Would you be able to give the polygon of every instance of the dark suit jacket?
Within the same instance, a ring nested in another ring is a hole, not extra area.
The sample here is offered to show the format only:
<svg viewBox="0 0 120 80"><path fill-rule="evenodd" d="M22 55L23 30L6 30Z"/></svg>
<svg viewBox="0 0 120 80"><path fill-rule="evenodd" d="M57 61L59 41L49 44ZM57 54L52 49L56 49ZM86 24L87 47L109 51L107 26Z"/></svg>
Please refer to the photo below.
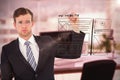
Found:
<svg viewBox="0 0 120 80"><path fill-rule="evenodd" d="M68 34L67 33L66 37L56 38L58 39L54 40L51 37L47 36L38 36L40 37L35 36L35 39L39 47L39 58L38 65L36 71L34 71L30 65L26 60L21 53L19 48L19 44L18 39L15 40L8 44L4 46L3 46L2 50L1 61L1 66L2 80L11 80L14 75L15 79L16 80L54 80L54 57L65 58L76 58L80 57L83 43L84 38L85 34L82 32L79 34L73 32ZM63 38L69 38L70 40L65 45L64 41L62 44Z"/></svg>

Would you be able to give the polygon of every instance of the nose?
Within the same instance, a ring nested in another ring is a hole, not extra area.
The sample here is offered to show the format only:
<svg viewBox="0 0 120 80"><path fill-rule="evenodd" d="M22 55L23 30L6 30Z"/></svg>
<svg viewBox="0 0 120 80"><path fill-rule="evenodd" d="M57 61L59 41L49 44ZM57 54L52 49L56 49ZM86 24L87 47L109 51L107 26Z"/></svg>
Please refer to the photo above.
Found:
<svg viewBox="0 0 120 80"><path fill-rule="evenodd" d="M26 27L26 25L24 24L20 25L23 27Z"/></svg>
<svg viewBox="0 0 120 80"><path fill-rule="evenodd" d="M27 27L28 25L28 24L24 22L24 24L23 22L21 26L23 27Z"/></svg>

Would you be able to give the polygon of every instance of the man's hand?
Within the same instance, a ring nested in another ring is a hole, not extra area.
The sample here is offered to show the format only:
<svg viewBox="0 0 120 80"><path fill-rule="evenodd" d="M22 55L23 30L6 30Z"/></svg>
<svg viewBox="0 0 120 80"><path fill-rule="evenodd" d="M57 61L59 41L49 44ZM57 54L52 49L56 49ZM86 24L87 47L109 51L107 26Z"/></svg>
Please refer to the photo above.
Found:
<svg viewBox="0 0 120 80"><path fill-rule="evenodd" d="M70 14L72 15L68 16L69 22L70 20L70 25L73 31L77 33L80 33L79 26L78 22L79 24L79 16L75 14Z"/></svg>

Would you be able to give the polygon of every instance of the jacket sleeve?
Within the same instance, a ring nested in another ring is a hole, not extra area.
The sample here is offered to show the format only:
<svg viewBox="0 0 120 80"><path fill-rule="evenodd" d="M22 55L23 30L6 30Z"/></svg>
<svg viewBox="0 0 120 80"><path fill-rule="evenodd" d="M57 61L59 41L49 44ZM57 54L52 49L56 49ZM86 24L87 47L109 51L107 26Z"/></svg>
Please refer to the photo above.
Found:
<svg viewBox="0 0 120 80"><path fill-rule="evenodd" d="M5 49L5 45L2 49L1 58L1 73L2 79L0 80L12 80L13 75L12 72L11 66L9 62L8 58L6 54L7 54L7 50Z"/></svg>
<svg viewBox="0 0 120 80"><path fill-rule="evenodd" d="M73 31L71 31L67 33L62 33L57 37L60 38L60 39L61 40L57 41L56 50L57 51L55 55L56 57L61 58L68 58L73 59L71 58L75 59L73 58L79 58L81 56L83 41L84 41L85 33L84 34L81 30L80 33L77 33Z"/></svg>

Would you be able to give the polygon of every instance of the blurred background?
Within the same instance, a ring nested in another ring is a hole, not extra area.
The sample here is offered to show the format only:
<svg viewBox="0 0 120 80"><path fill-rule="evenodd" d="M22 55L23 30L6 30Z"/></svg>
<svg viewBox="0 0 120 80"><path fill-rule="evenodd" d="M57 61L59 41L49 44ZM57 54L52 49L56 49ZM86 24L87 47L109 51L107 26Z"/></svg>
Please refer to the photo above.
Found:
<svg viewBox="0 0 120 80"><path fill-rule="evenodd" d="M99 45L100 47L101 39L101 35L105 34L109 35L110 39L112 37L116 43L117 44L116 47L117 51L119 50L120 46L120 41L119 37L120 37L119 33L120 31L119 25L120 14L119 16L120 10L120 1L118 0L77 0L50 0L52 1L46 0L18 0L0 0L0 41L0 51L3 44L7 43L16 38L17 35L13 25L13 19L12 17L14 10L20 7L25 7L30 9L34 14L34 19L35 23L33 31L34 34L39 35L40 32L56 31L65 30L69 30L69 22L66 16L64 15L69 15L72 13L77 14L78 18L80 19L78 25L79 27L80 25L80 30L81 30L86 33L85 43L87 46L89 41L91 45L91 30L93 26L94 28L93 35L93 43L97 43L97 46L93 47L95 46L91 47L95 49L97 49ZM65 26L64 28L60 28L61 26ZM88 45L87 47L89 47ZM88 51L89 53L89 50ZM100 50L99 51L100 53Z"/></svg>
<svg viewBox="0 0 120 80"><path fill-rule="evenodd" d="M25 7L30 9L34 14L35 28L34 26L33 33L36 35L40 35L40 33L45 32L62 31L67 30L71 30L70 25L71 27L71 24L68 18L70 15L75 16L76 16L79 21L73 25L77 25L81 31L85 32L86 34L83 46L82 54L86 54L85 55L90 53L94 54L98 54L106 56L106 53L114 53L118 55L120 55L120 27L119 29L120 23L120 0L0 0L0 54L3 45L8 43L12 40L17 38L18 35L17 34L15 28L14 30L13 21L13 17L12 17L14 10L20 7ZM59 58L58 61L59 63Z"/></svg>

